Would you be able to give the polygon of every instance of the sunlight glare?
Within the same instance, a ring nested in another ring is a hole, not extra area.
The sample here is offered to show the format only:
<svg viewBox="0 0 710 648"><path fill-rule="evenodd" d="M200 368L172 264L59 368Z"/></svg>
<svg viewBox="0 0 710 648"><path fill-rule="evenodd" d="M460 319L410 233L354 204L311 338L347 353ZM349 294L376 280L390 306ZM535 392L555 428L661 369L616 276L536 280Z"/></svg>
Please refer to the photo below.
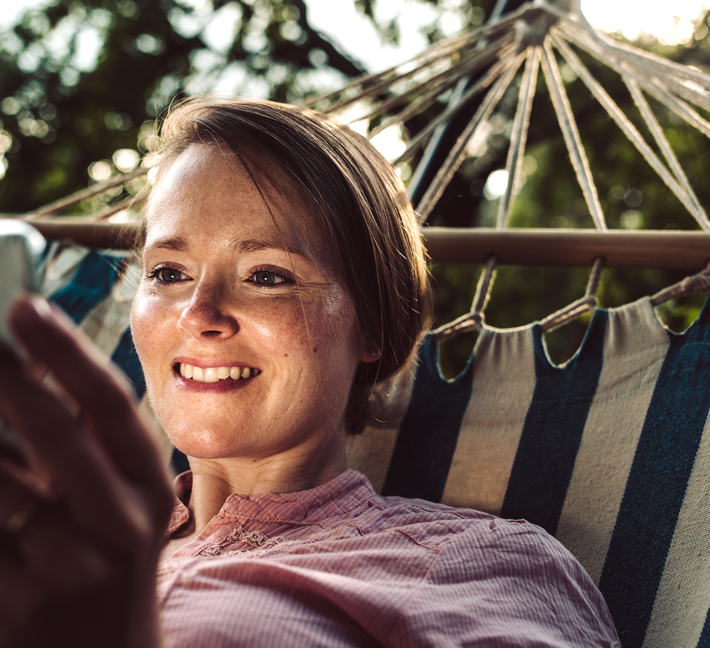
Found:
<svg viewBox="0 0 710 648"><path fill-rule="evenodd" d="M582 0L582 11L590 22L597 28L609 33L620 32L629 40L637 40L645 34L656 37L665 45L689 44L693 37L694 24L705 10L710 9L710 0L674 0L671 8L666 0Z"/></svg>
<svg viewBox="0 0 710 648"><path fill-rule="evenodd" d="M501 197L505 192L507 188L509 173L504 169L499 169L492 172L489 176L484 187L484 195L487 200L495 200Z"/></svg>

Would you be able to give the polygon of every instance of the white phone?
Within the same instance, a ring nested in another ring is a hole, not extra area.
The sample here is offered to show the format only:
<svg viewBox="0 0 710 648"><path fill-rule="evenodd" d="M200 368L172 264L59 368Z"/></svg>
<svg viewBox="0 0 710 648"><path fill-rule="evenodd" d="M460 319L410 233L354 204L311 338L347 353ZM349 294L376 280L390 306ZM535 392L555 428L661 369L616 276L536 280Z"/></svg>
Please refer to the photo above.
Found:
<svg viewBox="0 0 710 648"><path fill-rule="evenodd" d="M22 351L17 346L8 328L7 318L11 305L18 297L27 292L36 291L38 287L37 268L46 242L39 232L26 222L12 219L0 219L0 339L7 343L22 357ZM25 466L26 460L23 444L15 434L5 426L4 422L0 419L0 458Z"/></svg>
<svg viewBox="0 0 710 648"><path fill-rule="evenodd" d="M0 219L0 338L17 350L16 345L8 328L7 317L12 304L21 294L38 290L37 269L46 241L36 229L26 222L12 219Z"/></svg>

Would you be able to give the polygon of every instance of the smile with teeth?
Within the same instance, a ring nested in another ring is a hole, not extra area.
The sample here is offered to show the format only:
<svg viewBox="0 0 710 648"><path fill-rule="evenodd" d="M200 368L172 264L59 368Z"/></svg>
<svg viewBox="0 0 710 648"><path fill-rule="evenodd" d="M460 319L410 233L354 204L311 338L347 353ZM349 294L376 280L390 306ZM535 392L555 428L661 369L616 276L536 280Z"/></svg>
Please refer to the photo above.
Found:
<svg viewBox="0 0 710 648"><path fill-rule="evenodd" d="M257 376L260 372L260 370L247 367L213 367L203 368L185 363L180 363L179 370L181 375L185 378L198 382L211 383L215 383L221 380L233 380L246 379Z"/></svg>

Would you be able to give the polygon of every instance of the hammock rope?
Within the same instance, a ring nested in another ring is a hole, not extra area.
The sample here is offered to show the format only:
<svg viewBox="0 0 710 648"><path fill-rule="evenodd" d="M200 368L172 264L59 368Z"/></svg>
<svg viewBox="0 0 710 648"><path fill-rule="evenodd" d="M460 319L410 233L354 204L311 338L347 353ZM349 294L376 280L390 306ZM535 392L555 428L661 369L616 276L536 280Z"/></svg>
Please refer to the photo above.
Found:
<svg viewBox="0 0 710 648"><path fill-rule="evenodd" d="M661 132L657 141L667 160L678 167L681 178L685 179L685 184L678 183L678 171L674 176L660 160L635 127L618 106L564 41L553 35L552 39L572 70L577 74L593 95L648 163L699 223L703 229L708 229L710 225L706 215L665 138ZM624 80L635 85L629 89L643 115L644 113L643 104L649 112L643 117L651 119L646 122L654 135L653 121L661 129L636 85L627 75L622 75Z"/></svg>
<svg viewBox="0 0 710 648"><path fill-rule="evenodd" d="M409 159L427 142L436 129L453 118L464 107L481 92L497 79L516 62L514 48L512 47L502 53L500 60L495 64L463 94L459 102L445 110L442 114L435 118L414 137L410 141L404 152L391 163L396 166Z"/></svg>
<svg viewBox="0 0 710 648"><path fill-rule="evenodd" d="M474 113L456 139L416 208L421 225L429 218L457 170L467 157L476 157L471 146L486 133L503 97L518 84L516 105L505 167L508 183L498 202L495 231L506 232L520 184L531 115L540 66L573 168L597 232L609 233L597 189L558 65L558 54L589 90L596 101L705 232L710 232L710 220L652 109L648 97L672 111L688 124L710 138L710 123L692 107L710 110L710 75L614 40L594 30L581 12L578 0L536 0L481 26L440 41L398 65L351 80L341 88L306 100L301 106L348 116L346 122L368 122L370 140L388 129L400 127L450 94L448 105L410 140L393 162L396 167L411 160L424 149L423 158L413 177L420 177L443 128L467 108ZM131 181L148 173L150 164L145 159L137 169L70 195L22 217L46 227L48 218L64 223L60 215L86 201L123 188L129 194L80 220L85 227L102 225L125 236L124 228L136 227L127 222L147 198L149 187L139 191ZM572 48L585 52L620 76L657 146L657 154ZM477 285L470 312L434 332L438 339L481 326L500 258L499 250L490 250ZM583 297L540 322L549 331L581 313L596 308L596 293L605 261L598 255L594 260L587 291ZM693 287L706 280L689 278Z"/></svg>
<svg viewBox="0 0 710 648"><path fill-rule="evenodd" d="M431 184L425 193L417 210L419 215L420 224L425 222L451 180L466 156L466 148L470 140L482 124L487 123L498 104L511 83L520 66L527 56L527 51L519 55L502 75L498 78L489 91L468 125L455 143Z"/></svg>

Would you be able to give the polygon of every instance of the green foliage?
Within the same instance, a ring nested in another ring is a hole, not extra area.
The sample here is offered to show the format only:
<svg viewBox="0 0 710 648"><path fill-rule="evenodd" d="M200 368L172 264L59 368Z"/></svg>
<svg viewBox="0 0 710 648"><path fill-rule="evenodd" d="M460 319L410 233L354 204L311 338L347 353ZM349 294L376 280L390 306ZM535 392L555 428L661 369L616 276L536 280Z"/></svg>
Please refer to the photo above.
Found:
<svg viewBox="0 0 710 648"><path fill-rule="evenodd" d="M144 148L155 118L175 99L190 93L227 90L233 94L260 94L279 101L295 101L312 92L340 84L347 78L364 72L362 66L310 26L304 0L216 0L207 13L179 0L55 0L44 9L27 11L18 25L0 37L0 75L2 127L12 141L5 153L8 168L0 187L0 212L18 214L87 186L89 165L102 159L112 168L115 150ZM209 22L216 19L233 24L234 35L230 42L214 42L209 33ZM86 60L86 45L95 42L96 60Z"/></svg>
<svg viewBox="0 0 710 648"><path fill-rule="evenodd" d="M66 195L119 168L132 156L117 157L117 150L145 152L150 145L155 119L172 102L188 94L212 91L261 96L294 103L313 93L336 88L344 81L365 71L356 52L347 53L311 26L305 0L151 0L50 0L43 9L28 11L14 28L0 35L0 162L8 168L0 184L0 213L22 213ZM598 104L585 86L558 57L609 228L696 229L695 222ZM525 180L511 215L510 226L590 228L594 226L571 165L543 77L540 72L524 166ZM584 294L589 268L503 268L499 269L486 315L488 324L502 328L527 324L553 312ZM464 162L429 220L435 226L493 226L498 202L486 198L484 187L491 172L505 167L510 127L517 100L517 87L512 87L502 100L484 150ZM648 99L702 204L710 204L708 141L667 109ZM652 293L682 278L690 269L673 270L605 270L598 298L604 307L618 306ZM481 267L440 264L432 267L438 301L437 326L468 311ZM433 8L433 20L419 29L431 43L441 37L444 12L457 11L467 26L480 25L492 12L496 0L409 0ZM620 77L585 53L574 50L649 143L656 146ZM707 30L702 22L689 46L671 48L648 44L656 52L684 64L705 67L710 51ZM559 364L573 355L584 335L588 316L546 336L551 358ZM383 20L377 15L385 0L351 0L373 24L383 42L396 42L401 35L398 17ZM468 334L442 345L443 372L452 377L464 367L477 336ZM674 331L686 328L697 313L701 298L696 296L660 307L659 315ZM413 136L446 106L443 99L404 125ZM213 19L232 27L232 38L216 40L208 27Z"/></svg>
<svg viewBox="0 0 710 648"><path fill-rule="evenodd" d="M698 225L582 83L558 56L566 87L598 191L609 229L698 229ZM512 209L510 227L590 228L594 226L573 169L541 71L532 112L524 169L525 181ZM589 275L589 268L506 268L499 269L485 319L492 326L506 328L530 323L552 313L583 295ZM517 88L511 88L501 103L499 113L504 118L496 123L484 151L464 163L429 220L433 225L494 227L499 201L485 199L483 188L491 171L504 168L509 145L507 133L517 97ZM710 205L708 141L699 132L649 96L649 102L703 206ZM609 269L604 272L598 298L601 307L617 307L653 293L700 269L680 268L676 270L632 269ZM440 325L469 310L478 272L470 268L439 265L431 269L436 280ZM581 51L574 50L659 156L659 151L619 75ZM582 340L590 317L586 316L545 336L551 360L561 364L573 356ZM659 318L673 331L683 331L698 314L704 295L690 295L679 303L669 302L658 309ZM671 48L654 45L655 52L683 63L706 67L710 50L706 30L688 46ZM441 348L443 372L451 378L463 369L472 348L475 335L463 341L447 341ZM710 116L700 108L695 108L706 120Z"/></svg>

